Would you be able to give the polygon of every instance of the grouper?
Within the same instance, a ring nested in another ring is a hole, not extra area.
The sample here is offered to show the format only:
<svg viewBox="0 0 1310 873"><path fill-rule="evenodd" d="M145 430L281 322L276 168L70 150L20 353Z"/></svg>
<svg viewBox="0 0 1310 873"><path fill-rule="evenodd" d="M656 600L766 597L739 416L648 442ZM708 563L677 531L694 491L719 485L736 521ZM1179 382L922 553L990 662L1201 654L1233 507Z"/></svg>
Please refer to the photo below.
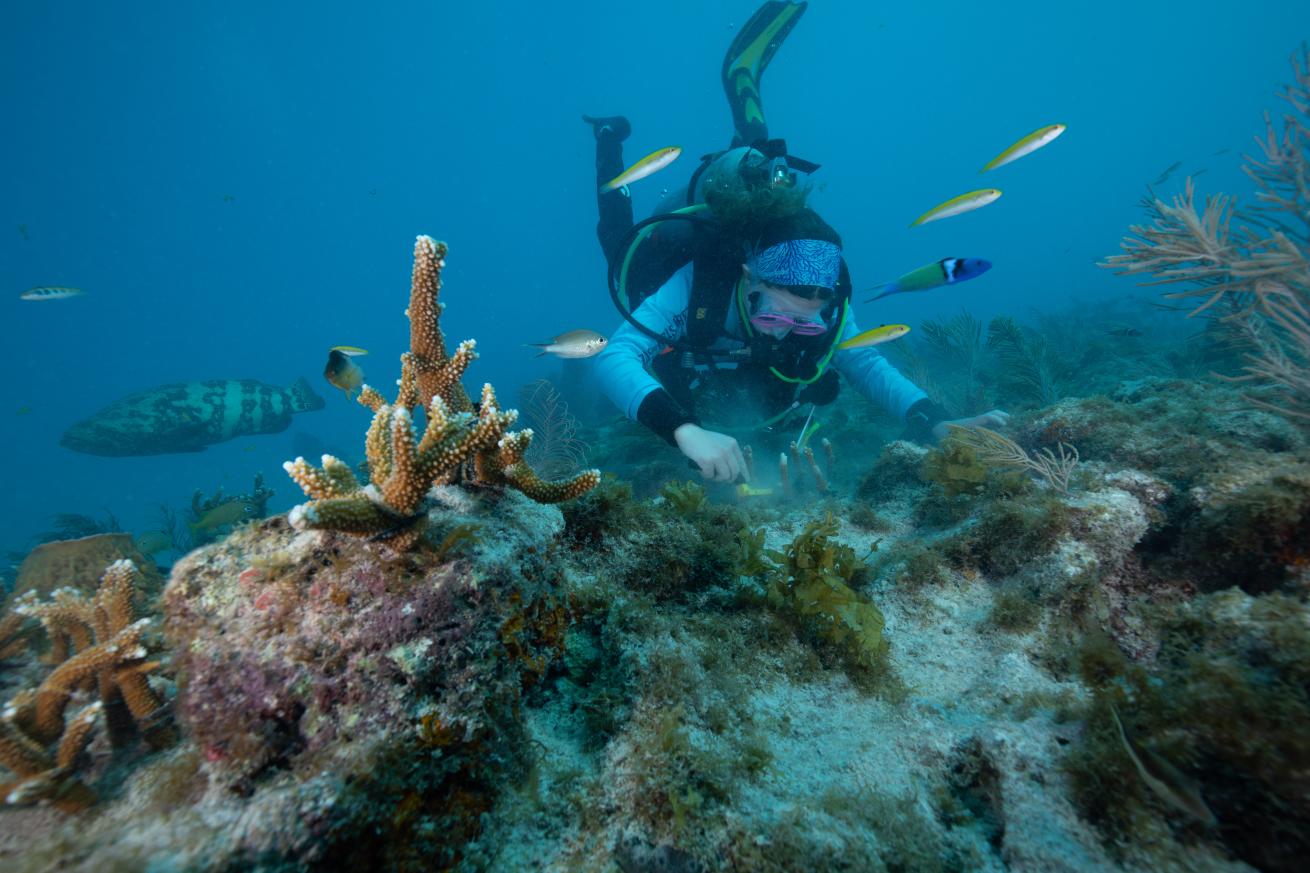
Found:
<svg viewBox="0 0 1310 873"><path fill-rule="evenodd" d="M293 414L323 409L325 401L315 393L303 377L286 389L254 380L213 380L162 385L125 396L70 427L64 434L60 444L75 451L102 456L134 456L204 451L204 447L247 435L277 433L287 429Z"/></svg>

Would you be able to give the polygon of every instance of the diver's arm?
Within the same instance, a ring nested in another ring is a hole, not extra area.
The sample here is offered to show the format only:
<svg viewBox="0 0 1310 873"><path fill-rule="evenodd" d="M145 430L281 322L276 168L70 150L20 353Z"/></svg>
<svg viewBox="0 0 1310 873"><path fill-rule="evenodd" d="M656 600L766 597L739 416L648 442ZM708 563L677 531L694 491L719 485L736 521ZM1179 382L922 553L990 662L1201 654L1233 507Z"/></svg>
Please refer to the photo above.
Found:
<svg viewBox="0 0 1310 873"><path fill-rule="evenodd" d="M596 359L596 372L603 390L629 419L639 421L671 444L676 444L673 433L679 426L696 420L689 412L683 409L649 372L647 367L664 345L625 321L611 336L605 349ZM634 313L634 318L669 341L681 339L685 331L691 280L691 264L676 272L657 292L646 299Z"/></svg>
<svg viewBox="0 0 1310 873"><path fill-rule="evenodd" d="M855 349L838 350L833 357L833 365L869 399L903 421L907 421L912 409L919 410L923 408L923 400L930 404L926 393L902 374L880 353L873 347ZM861 332L853 317L848 317L839 342L847 340ZM931 423L936 424L939 418Z"/></svg>

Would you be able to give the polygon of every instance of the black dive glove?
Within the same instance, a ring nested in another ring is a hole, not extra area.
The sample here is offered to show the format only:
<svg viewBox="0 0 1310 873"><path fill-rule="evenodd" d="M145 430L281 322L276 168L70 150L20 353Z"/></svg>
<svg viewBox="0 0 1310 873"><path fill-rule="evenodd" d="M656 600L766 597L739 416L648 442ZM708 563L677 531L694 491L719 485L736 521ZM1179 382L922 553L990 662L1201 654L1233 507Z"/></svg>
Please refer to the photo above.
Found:
<svg viewBox="0 0 1310 873"><path fill-rule="evenodd" d="M938 424L948 419L949 415L946 409L927 398L923 398L913 404L906 413L906 428L901 438L920 443L931 444L935 441L931 430Z"/></svg>
<svg viewBox="0 0 1310 873"><path fill-rule="evenodd" d="M637 412L637 420L642 424L672 445L676 445L673 433L680 425L687 423L699 424L698 419L679 405L665 389L659 388L649 393L642 401Z"/></svg>

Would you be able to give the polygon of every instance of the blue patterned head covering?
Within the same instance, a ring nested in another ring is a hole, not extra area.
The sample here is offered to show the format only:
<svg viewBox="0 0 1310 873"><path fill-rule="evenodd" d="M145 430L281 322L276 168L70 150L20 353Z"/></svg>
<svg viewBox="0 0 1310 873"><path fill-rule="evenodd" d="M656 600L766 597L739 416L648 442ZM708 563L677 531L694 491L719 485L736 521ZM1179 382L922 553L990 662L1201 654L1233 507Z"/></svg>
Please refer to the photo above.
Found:
<svg viewBox="0 0 1310 873"><path fill-rule="evenodd" d="M838 245L830 241L814 239L796 239L782 241L755 253L748 259L747 264L753 277L773 285L784 286L816 286L833 290L839 282L841 251Z"/></svg>

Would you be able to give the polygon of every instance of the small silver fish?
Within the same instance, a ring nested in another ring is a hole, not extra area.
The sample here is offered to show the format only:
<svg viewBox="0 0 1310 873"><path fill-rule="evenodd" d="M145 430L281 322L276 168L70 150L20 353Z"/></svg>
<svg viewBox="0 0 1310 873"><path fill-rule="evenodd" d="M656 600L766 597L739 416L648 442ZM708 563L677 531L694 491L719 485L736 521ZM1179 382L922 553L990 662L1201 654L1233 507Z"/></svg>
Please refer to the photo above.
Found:
<svg viewBox="0 0 1310 873"><path fill-rule="evenodd" d="M62 300L82 295L84 292L78 288L62 286L39 286L27 290L20 295L20 299L29 301Z"/></svg>
<svg viewBox="0 0 1310 873"><path fill-rule="evenodd" d="M525 345L541 349L537 357L552 354L562 358L586 358L594 356L604 349L608 341L606 337L594 331L586 329L579 329L564 333L545 343L529 343Z"/></svg>

